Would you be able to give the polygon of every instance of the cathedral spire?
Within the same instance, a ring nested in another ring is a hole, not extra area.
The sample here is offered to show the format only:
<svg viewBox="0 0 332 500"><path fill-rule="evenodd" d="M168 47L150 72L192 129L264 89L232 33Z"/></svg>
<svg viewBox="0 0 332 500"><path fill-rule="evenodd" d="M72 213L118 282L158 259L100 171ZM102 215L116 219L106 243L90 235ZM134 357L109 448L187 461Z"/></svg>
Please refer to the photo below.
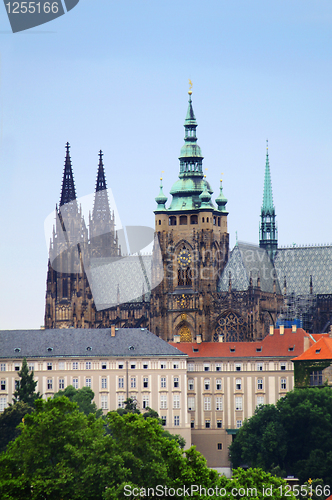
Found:
<svg viewBox="0 0 332 500"><path fill-rule="evenodd" d="M192 102L192 91L189 89L189 96L188 107L184 125L185 131L185 137L184 139L185 143L181 150L179 159L180 161L180 177L199 177L203 178L202 163L203 158L200 147L197 143L196 128L197 130L197 123L194 112Z"/></svg>
<svg viewBox="0 0 332 500"><path fill-rule="evenodd" d="M268 146L268 142L267 140L265 172L264 182L263 203L261 209L260 239L259 246L266 249L272 261L278 248L277 231L275 208L273 203L272 186L269 161Z"/></svg>
<svg viewBox="0 0 332 500"><path fill-rule="evenodd" d="M112 220L109 204L105 174L104 169L103 158L103 154L101 150L99 152L99 162L97 175L95 195L94 205L93 210L92 217L94 222L99 221L104 221L110 224L111 218Z"/></svg>
<svg viewBox="0 0 332 500"><path fill-rule="evenodd" d="M76 200L76 194L74 181L71 162L70 153L70 145L67 141L66 146L66 155L63 176L62 189L61 193L60 202L60 207L75 200Z"/></svg>

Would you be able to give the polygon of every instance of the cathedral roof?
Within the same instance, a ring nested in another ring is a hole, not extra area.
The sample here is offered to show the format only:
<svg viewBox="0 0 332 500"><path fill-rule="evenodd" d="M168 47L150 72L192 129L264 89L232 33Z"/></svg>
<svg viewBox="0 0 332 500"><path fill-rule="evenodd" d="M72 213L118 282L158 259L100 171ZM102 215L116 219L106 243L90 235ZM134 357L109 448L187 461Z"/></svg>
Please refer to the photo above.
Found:
<svg viewBox="0 0 332 500"><path fill-rule="evenodd" d="M67 329L25 330L0 330L0 359L8 358L17 359L39 357L70 357L81 356L85 357L98 356L123 356L127 357L148 356L183 356L184 354L146 329L136 328L120 328L115 330L115 337L111 337L111 329L78 329L71 328Z"/></svg>
<svg viewBox="0 0 332 500"><path fill-rule="evenodd" d="M287 294L294 293L298 295L310 293L310 276L312 276L313 294L332 294L332 245L325 245L323 246L295 247L278 249L274 262L276 270L280 283L283 283L284 277L286 277L287 289Z"/></svg>
<svg viewBox="0 0 332 500"><path fill-rule="evenodd" d="M239 242L232 250L230 257L220 278L219 283L219 291L227 291L229 288L229 282L230 278L232 290L236 290L243 291L248 289L250 285L251 278L253 287L257 287L257 279L260 278L260 286L262 291L273 293L273 284L276 280L276 293L279 294L281 293L278 281L275 277L275 272L274 267L266 250L255 245Z"/></svg>

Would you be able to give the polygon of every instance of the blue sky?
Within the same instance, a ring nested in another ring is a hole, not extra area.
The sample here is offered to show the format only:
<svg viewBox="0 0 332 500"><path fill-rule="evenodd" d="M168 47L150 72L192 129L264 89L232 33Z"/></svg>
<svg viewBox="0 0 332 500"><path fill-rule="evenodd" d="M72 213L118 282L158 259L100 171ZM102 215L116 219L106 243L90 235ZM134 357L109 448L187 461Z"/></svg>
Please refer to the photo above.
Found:
<svg viewBox="0 0 332 500"><path fill-rule="evenodd" d="M237 230L239 240L257 243L265 161L265 142L268 137L273 191L281 245L332 242L331 204L332 168L332 107L331 102L332 6L330 1L282 0L219 0L186 2L182 0L142 0L138 1L80 0L78 6L59 19L25 32L12 34L4 6L0 6L0 229L0 329L35 328L43 324L47 253L44 235L44 221L59 200L66 142L70 141L77 196L88 195L94 190L99 149L103 149L108 186L112 189L123 224L153 226L160 173L164 171L164 193L168 193L178 174L178 157L183 141L183 124L187 107L188 77L193 81L193 103L198 125L198 142L203 152L207 177L217 196L221 171L229 213L228 222L232 248Z"/></svg>

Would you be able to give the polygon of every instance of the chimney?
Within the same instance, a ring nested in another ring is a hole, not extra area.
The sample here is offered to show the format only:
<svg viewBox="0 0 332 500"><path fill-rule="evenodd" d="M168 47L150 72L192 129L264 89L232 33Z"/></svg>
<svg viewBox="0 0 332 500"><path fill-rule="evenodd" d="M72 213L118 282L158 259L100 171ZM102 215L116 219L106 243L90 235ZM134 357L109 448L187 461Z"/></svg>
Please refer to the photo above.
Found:
<svg viewBox="0 0 332 500"><path fill-rule="evenodd" d="M280 327L280 335L284 335L284 325L280 325L279 329Z"/></svg>
<svg viewBox="0 0 332 500"><path fill-rule="evenodd" d="M180 343L180 336L179 334L175 334L174 337L173 341L175 342L173 343Z"/></svg>
<svg viewBox="0 0 332 500"><path fill-rule="evenodd" d="M310 341L309 336L304 336L304 353L310 346Z"/></svg>
<svg viewBox="0 0 332 500"><path fill-rule="evenodd" d="M270 335L273 335L274 333L274 326L272 325L270 325Z"/></svg>
<svg viewBox="0 0 332 500"><path fill-rule="evenodd" d="M115 325L113 324L111 324L111 337L115 337Z"/></svg>
<svg viewBox="0 0 332 500"><path fill-rule="evenodd" d="M292 324L292 333L296 333L297 331L297 327L295 323L293 326Z"/></svg>
<svg viewBox="0 0 332 500"><path fill-rule="evenodd" d="M202 342L202 338L201 334L199 334L196 336L196 340L197 344L200 344Z"/></svg>

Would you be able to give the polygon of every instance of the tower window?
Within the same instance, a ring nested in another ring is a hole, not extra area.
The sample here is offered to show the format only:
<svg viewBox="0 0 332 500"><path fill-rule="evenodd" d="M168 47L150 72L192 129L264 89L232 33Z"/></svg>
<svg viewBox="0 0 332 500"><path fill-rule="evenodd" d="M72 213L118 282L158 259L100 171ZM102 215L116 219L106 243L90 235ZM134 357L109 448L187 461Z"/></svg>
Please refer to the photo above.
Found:
<svg viewBox="0 0 332 500"><path fill-rule="evenodd" d="M169 225L172 226L176 225L177 221L176 223L176 217L174 216L170 216L169 219Z"/></svg>
<svg viewBox="0 0 332 500"><path fill-rule="evenodd" d="M161 220L159 220L159 225L161 225Z"/></svg>
<svg viewBox="0 0 332 500"><path fill-rule="evenodd" d="M209 223L209 218L207 216L206 222Z"/></svg>
<svg viewBox="0 0 332 500"><path fill-rule="evenodd" d="M218 226L220 226L220 217L218 217Z"/></svg>
<svg viewBox="0 0 332 500"><path fill-rule="evenodd" d="M205 219L206 218L202 217L202 221L204 224L205 220Z"/></svg>
<svg viewBox="0 0 332 500"><path fill-rule="evenodd" d="M193 224L198 224L198 216L196 215L192 215L190 218L190 223Z"/></svg>
<svg viewBox="0 0 332 500"><path fill-rule="evenodd" d="M186 215L182 215L181 217L180 215L180 225L187 225L187 217Z"/></svg>

